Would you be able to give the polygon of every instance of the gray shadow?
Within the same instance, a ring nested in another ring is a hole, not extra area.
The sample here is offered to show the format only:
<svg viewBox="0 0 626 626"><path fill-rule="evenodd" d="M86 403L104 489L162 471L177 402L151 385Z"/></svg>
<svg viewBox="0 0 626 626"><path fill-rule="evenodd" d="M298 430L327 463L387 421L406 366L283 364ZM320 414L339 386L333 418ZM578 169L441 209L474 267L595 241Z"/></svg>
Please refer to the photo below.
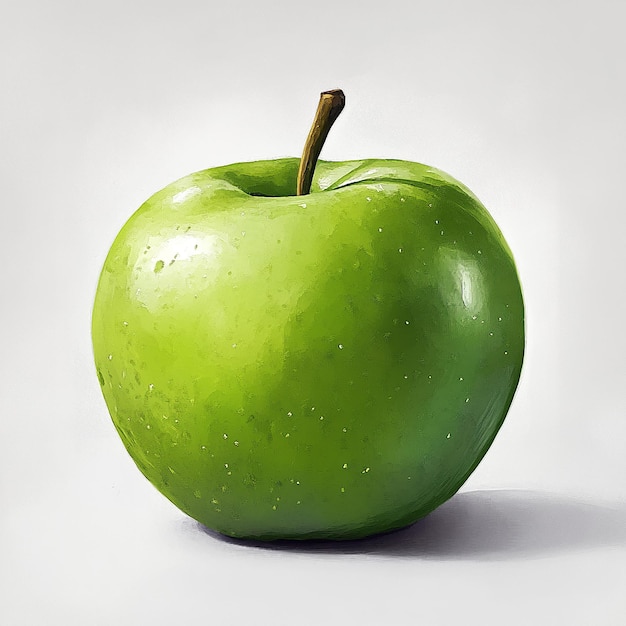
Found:
<svg viewBox="0 0 626 626"><path fill-rule="evenodd" d="M485 490L459 493L426 517L405 529L361 540L343 541L285 541L263 542L232 539L209 530L197 523L198 529L221 541L266 550L316 554L362 554L395 557L446 560L506 560L545 556L558 553L613 546L626 546L626 505L609 507L546 493L516 490Z"/></svg>

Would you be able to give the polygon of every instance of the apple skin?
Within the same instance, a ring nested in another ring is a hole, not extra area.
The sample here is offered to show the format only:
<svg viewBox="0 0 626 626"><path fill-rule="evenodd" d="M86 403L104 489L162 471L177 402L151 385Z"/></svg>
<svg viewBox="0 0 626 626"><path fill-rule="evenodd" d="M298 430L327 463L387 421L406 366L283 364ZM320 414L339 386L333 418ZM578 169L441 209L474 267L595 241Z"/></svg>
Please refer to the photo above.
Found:
<svg viewBox="0 0 626 626"><path fill-rule="evenodd" d="M228 536L261 539L354 539L402 527L427 514L456 493L488 450L506 415L519 379L524 352L524 305L513 257L498 227L481 203L459 182L432 167L410 162L387 160L318 163L310 195L294 196L299 159L281 159L213 168L184 177L151 197L127 222L113 243L100 277L93 311L92 332L96 369L112 420L128 452L146 478L181 510L208 527Z"/></svg>

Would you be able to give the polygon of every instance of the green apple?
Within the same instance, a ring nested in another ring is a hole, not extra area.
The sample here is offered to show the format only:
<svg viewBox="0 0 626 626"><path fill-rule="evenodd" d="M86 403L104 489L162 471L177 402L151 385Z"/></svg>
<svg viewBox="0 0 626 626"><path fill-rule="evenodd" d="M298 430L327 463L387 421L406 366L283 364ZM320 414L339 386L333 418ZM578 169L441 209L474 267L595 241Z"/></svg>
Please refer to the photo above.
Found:
<svg viewBox="0 0 626 626"><path fill-rule="evenodd" d="M152 196L127 222L113 243L100 277L93 311L92 332L96 369L111 418L129 454L150 482L184 512L220 534L250 538L356 538L405 526L433 510L457 491L486 453L504 419L518 383L524 351L524 307L513 256L494 220L471 192L447 174L416 162L377 160L317 163L310 193L296 196L299 159L280 159L213 168L187 176Z"/></svg>

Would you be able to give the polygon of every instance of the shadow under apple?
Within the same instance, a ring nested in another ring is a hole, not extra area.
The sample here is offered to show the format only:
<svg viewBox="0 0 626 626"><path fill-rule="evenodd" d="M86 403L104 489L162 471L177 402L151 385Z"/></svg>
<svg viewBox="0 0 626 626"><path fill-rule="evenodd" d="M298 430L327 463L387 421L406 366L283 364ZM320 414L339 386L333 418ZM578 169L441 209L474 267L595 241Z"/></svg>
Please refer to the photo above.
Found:
<svg viewBox="0 0 626 626"><path fill-rule="evenodd" d="M344 541L286 541L264 542L237 540L222 536L197 523L197 528L213 537L226 542L267 550L320 554L371 554L392 557L414 557L444 560L506 560L611 546L626 546L626 506L609 507L552 494L518 490L479 490L459 493L429 515L409 527L390 533L360 540Z"/></svg>

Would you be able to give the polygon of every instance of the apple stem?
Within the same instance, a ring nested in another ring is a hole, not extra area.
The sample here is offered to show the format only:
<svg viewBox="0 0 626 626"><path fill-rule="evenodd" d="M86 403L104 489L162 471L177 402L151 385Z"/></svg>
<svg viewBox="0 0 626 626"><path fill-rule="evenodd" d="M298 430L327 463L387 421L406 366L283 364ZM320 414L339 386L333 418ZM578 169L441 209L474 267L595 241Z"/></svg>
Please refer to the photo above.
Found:
<svg viewBox="0 0 626 626"><path fill-rule="evenodd" d="M345 96L342 90L337 89L326 91L321 93L318 106L313 123L306 140L299 168L297 182L297 195L304 195L309 194L316 164L324 143L333 124L345 106Z"/></svg>

